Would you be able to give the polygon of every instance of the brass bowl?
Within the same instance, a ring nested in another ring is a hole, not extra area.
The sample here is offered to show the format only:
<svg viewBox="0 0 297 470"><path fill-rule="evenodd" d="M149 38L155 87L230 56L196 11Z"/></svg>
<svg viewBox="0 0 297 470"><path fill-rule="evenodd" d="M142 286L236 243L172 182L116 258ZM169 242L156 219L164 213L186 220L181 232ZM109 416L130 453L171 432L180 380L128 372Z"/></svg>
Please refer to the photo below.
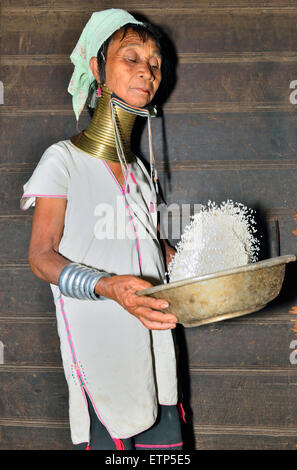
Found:
<svg viewBox="0 0 297 470"><path fill-rule="evenodd" d="M187 327L197 326L245 315L262 309L280 293L284 278L286 263L296 261L296 255L284 255L243 266L198 277L194 277L138 291L136 295L147 295L168 301L169 307L161 311L165 313L172 313L178 318L178 322Z"/></svg>

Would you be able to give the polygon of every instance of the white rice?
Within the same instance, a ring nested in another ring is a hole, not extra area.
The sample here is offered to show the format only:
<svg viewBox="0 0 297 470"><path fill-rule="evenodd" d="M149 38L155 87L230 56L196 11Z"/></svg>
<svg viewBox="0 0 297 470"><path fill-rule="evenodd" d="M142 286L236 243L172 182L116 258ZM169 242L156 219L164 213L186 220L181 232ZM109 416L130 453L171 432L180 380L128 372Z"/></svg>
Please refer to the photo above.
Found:
<svg viewBox="0 0 297 470"><path fill-rule="evenodd" d="M191 217L191 222L185 229L181 237L181 241L176 245L177 252L175 256L168 265L168 273L170 282L185 279L191 277L214 273L218 271L248 264L257 261L259 249L259 240L253 235L257 231L255 227L256 223L252 215L254 211L239 203L234 203L231 199L221 203L219 207L213 202L209 201L208 204L202 207L200 212Z"/></svg>

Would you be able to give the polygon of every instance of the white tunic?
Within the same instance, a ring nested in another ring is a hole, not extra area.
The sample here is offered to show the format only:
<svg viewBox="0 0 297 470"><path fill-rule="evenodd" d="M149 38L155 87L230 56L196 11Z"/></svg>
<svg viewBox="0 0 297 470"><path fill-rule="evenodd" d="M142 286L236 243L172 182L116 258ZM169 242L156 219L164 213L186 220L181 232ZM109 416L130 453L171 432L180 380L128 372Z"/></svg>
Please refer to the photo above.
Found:
<svg viewBox="0 0 297 470"><path fill-rule="evenodd" d="M175 352L171 330L149 330L135 317L125 310L116 302L109 299L100 301L79 300L61 295L58 286L51 284L55 304L63 365L69 389L69 407L72 443L88 442L90 422L85 395L87 393L101 422L105 425L112 438L118 439L131 437L149 428L154 424L157 414L157 404L172 405L177 404L177 384ZM164 279L165 269L160 245L156 237L157 214L156 209L156 194L144 165L139 159L129 164L127 176L123 190L105 161L91 156L74 146L68 139L50 146L44 153L31 177L24 186L24 194L21 201L21 208L25 210L35 204L35 197L67 198L64 230L59 246L59 253L70 260L101 269L117 275L126 274L139 276L155 284L161 284Z"/></svg>

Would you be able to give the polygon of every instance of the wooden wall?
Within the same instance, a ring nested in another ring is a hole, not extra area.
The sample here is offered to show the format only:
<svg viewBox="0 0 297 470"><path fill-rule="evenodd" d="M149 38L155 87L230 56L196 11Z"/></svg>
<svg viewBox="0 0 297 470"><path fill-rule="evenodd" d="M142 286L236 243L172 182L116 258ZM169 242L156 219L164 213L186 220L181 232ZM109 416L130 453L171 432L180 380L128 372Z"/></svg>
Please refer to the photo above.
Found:
<svg viewBox="0 0 297 470"><path fill-rule="evenodd" d="M4 104L0 105L1 133L0 197L0 338L4 345L4 364L0 365L0 449L72 449L68 420L68 393L61 364L53 303L49 286L33 277L28 266L27 253L33 211L23 212L18 208L23 185L30 176L43 151L51 144L76 134L75 120L67 87L73 68L68 58L91 12L111 7L119 7L142 14L163 27L174 40L179 58L177 86L164 107L164 118L153 121L156 153L167 202L194 203L232 199L257 209L264 234L269 222L279 220L281 254L296 253L297 215L296 105L290 98L290 82L297 80L296 59L297 0L250 1L244 0L152 0L148 2L79 0L1 0L1 79L4 85ZM234 320L191 329L177 328L181 367L181 383L189 424L184 427L186 448L207 449L295 449L297 442L297 366L290 358L292 341L297 338L296 263L288 267L283 291L279 298L261 312ZM82 130L89 120L86 111L79 123ZM146 155L146 138L144 134L140 147ZM164 174L169 169L170 181Z"/></svg>

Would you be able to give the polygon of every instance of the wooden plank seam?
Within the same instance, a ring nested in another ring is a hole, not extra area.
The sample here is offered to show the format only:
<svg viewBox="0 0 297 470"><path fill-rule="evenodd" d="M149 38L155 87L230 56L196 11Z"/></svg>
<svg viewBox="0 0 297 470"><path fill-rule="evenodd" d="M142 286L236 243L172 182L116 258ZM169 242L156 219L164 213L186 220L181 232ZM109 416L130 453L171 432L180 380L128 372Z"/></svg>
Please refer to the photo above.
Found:
<svg viewBox="0 0 297 470"><path fill-rule="evenodd" d="M294 315L294 318L290 320L293 324L293 326L292 330L295 334L296 337L297 335L297 306L292 306L292 307L289 311L290 314ZM293 365L294 364L296 363L297 349L297 341L293 340L292 342L291 340L290 346L293 350L294 347L295 349L290 355L290 361ZM292 231L293 236L297 236L297 228ZM297 212L296 212L293 218L294 221L297 221ZM295 446L296 446L297 449L297 443ZM297 247L297 242L296 245Z"/></svg>

